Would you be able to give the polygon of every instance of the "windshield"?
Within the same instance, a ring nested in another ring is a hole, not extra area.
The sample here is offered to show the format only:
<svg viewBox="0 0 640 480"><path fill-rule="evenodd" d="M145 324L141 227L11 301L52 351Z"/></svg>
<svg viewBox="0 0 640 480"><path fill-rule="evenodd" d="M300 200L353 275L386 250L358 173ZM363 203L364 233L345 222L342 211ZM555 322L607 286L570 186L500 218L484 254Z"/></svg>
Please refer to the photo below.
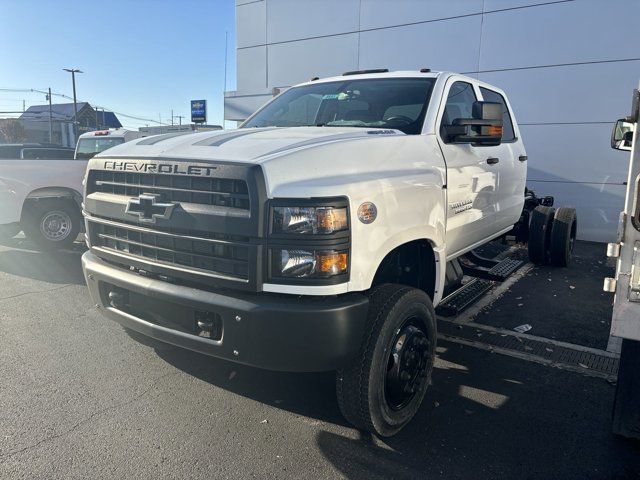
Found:
<svg viewBox="0 0 640 480"><path fill-rule="evenodd" d="M76 159L89 159L101 152L119 144L124 143L124 138L120 137L121 138L110 137L112 138L85 138L79 140L76 152Z"/></svg>
<svg viewBox="0 0 640 480"><path fill-rule="evenodd" d="M291 88L277 97L244 123L241 128L274 126L283 127L306 126L340 126L397 129L407 134L416 134L420 133L435 78L390 78L388 79L371 79L349 80L314 84Z"/></svg>

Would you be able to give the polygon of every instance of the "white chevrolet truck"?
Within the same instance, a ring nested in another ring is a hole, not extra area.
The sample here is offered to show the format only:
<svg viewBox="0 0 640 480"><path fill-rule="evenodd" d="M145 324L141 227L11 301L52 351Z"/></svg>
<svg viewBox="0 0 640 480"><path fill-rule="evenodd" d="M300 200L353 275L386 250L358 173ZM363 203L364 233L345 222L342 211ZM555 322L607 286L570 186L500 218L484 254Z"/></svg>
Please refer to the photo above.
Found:
<svg viewBox="0 0 640 480"><path fill-rule="evenodd" d="M86 163L74 160L74 150L50 145L30 144L16 144L14 145L0 145L0 238L11 238L21 231L37 246L43 248L58 248L70 244L78 234L82 223L81 209L82 189L81 185Z"/></svg>
<svg viewBox="0 0 640 480"><path fill-rule="evenodd" d="M575 212L556 213L525 189L527 155L506 95L499 89L469 77L425 70L411 72L363 71L301 84L277 96L234 131L159 135L117 146L89 160L83 203L89 249L83 256L83 267L92 297L105 314L127 328L160 340L213 356L261 368L290 371L337 371L337 397L343 416L357 427L387 437L399 431L417 412L430 382L436 346L435 308L460 280L458 257L509 232L519 223L519 235L538 224L532 251L539 261L567 265L575 236Z"/></svg>
<svg viewBox="0 0 640 480"><path fill-rule="evenodd" d="M81 206L82 200L82 183L88 159L111 147L142 136L142 133L123 129L111 129L85 133L80 136L75 150L52 145L24 144L0 145L0 239L12 238L21 230L36 247L47 250L54 250L66 247L73 243L81 230L82 224Z"/></svg>

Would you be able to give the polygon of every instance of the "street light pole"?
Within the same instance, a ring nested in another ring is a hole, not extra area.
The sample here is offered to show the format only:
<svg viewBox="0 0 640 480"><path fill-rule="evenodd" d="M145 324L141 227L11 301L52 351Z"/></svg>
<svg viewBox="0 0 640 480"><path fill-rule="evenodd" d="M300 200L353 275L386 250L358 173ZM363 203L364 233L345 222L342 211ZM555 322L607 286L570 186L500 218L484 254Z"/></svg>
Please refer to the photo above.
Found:
<svg viewBox="0 0 640 480"><path fill-rule="evenodd" d="M51 89L49 86L48 90L47 99L49 103L49 143L53 143L52 140L52 102L51 93Z"/></svg>
<svg viewBox="0 0 640 480"><path fill-rule="evenodd" d="M74 123L73 121L74 129L74 141L77 141L78 134L77 119L77 101L76 94L75 77L75 73L84 73L78 69L73 69L63 68L63 70L71 73L72 77L73 92L74 110Z"/></svg>

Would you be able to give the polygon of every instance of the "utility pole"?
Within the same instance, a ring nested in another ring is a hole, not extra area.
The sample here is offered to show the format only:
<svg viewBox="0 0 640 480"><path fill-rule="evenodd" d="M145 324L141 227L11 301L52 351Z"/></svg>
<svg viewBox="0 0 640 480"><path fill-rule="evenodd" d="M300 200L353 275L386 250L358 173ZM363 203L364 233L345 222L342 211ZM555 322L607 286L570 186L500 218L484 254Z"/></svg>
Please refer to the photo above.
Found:
<svg viewBox="0 0 640 480"><path fill-rule="evenodd" d="M48 91L48 95L47 93L46 97L49 103L49 143L53 143L52 140L52 102L51 89L49 86Z"/></svg>
<svg viewBox="0 0 640 480"><path fill-rule="evenodd" d="M25 105L25 101L23 98L23 112L25 112L25 107L26 109Z"/></svg>
<svg viewBox="0 0 640 480"><path fill-rule="evenodd" d="M175 117L179 119L179 125L181 125L182 118L184 118L184 116L180 115L176 115Z"/></svg>
<svg viewBox="0 0 640 480"><path fill-rule="evenodd" d="M223 130L225 127L225 94L227 86L227 55L228 31L225 31L225 46L224 67L224 71L223 94L223 115L222 124Z"/></svg>
<svg viewBox="0 0 640 480"><path fill-rule="evenodd" d="M171 109L171 124L173 127L174 123L174 118L173 109Z"/></svg>
<svg viewBox="0 0 640 480"><path fill-rule="evenodd" d="M81 70L73 68L74 69L63 68L63 70L71 73L72 77L73 92L74 110L74 123L73 121L74 129L74 141L77 141L78 134L77 109L77 99L76 94L75 77L75 73L83 73Z"/></svg>

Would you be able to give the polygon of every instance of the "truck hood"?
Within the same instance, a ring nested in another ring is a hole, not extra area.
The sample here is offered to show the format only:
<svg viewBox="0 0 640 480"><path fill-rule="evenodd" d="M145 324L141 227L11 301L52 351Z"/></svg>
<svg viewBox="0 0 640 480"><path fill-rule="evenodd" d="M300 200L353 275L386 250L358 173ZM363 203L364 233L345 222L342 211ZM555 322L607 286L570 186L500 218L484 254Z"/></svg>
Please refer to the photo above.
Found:
<svg viewBox="0 0 640 480"><path fill-rule="evenodd" d="M302 149L312 148L331 143L378 138L382 136L405 136L401 131L390 129L343 127L267 127L263 128L252 128L224 131L183 134L167 134L143 138L114 147L102 153L94 158L129 158L144 157L220 161L229 161L247 163L258 163Z"/></svg>

